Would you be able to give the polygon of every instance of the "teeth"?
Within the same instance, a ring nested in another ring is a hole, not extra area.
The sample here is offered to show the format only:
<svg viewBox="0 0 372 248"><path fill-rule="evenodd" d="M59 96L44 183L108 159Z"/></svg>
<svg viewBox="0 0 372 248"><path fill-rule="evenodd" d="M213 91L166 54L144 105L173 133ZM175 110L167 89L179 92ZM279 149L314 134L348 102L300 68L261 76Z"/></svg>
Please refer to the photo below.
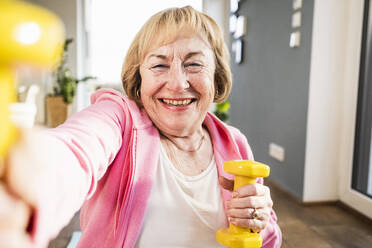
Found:
<svg viewBox="0 0 372 248"><path fill-rule="evenodd" d="M191 99L183 100L177 101L179 100L173 100L163 99L163 103L164 102L169 105L180 106L188 105L191 101Z"/></svg>

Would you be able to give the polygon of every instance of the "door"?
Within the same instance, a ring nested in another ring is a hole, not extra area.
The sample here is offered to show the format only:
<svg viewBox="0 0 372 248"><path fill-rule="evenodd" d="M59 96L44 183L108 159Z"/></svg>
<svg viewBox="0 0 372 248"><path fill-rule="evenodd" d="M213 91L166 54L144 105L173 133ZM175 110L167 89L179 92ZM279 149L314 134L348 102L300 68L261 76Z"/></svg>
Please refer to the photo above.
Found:
<svg viewBox="0 0 372 248"><path fill-rule="evenodd" d="M372 131L372 5L371 0L365 0L363 1L350 1L352 12L349 13L350 20L349 33L350 39L348 49L349 57L345 63L346 72L345 76L344 105L344 127L342 135L345 136L343 147L340 154L341 160L340 200L368 217L372 218L372 147L371 143L372 137L371 133Z"/></svg>
<svg viewBox="0 0 372 248"><path fill-rule="evenodd" d="M364 13L363 27L362 42L358 93L358 98L354 147L354 154L352 176L352 188L368 197L372 198L372 160L371 158L372 154L371 150L372 112L372 20L371 16L372 14L370 0L365 0Z"/></svg>

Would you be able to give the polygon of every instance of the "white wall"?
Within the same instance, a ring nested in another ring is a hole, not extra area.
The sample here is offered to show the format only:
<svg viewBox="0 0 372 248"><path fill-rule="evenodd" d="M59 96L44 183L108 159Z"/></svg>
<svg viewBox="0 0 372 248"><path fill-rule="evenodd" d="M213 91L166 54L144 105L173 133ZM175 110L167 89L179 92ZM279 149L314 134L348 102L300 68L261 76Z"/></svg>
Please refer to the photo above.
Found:
<svg viewBox="0 0 372 248"><path fill-rule="evenodd" d="M306 152L303 202L339 200L339 184L346 183L339 180L341 174L345 169L344 156L346 152L343 145L345 133L345 105L352 109L351 116L346 117L355 121L356 98L345 97L345 90L348 89L347 94L355 95L357 91L360 47L363 10L362 12L363 0L315 0L314 7L314 14L310 80ZM348 153L352 152L353 139L348 139ZM344 73L352 69L353 75Z"/></svg>
<svg viewBox="0 0 372 248"><path fill-rule="evenodd" d="M204 12L213 18L223 31L224 35L224 38L227 44L229 43L229 34L228 23L230 4L229 6L230 1L228 0L203 0L203 12Z"/></svg>
<svg viewBox="0 0 372 248"><path fill-rule="evenodd" d="M65 25L66 35L67 38L74 38L74 42L69 46L69 57L67 63L72 71L73 75L76 75L77 69L77 48L76 50L77 44L76 40L77 34L77 0L62 0L64 1L56 0L30 0L30 2L34 3L48 9L53 12L59 17L60 17L64 24Z"/></svg>

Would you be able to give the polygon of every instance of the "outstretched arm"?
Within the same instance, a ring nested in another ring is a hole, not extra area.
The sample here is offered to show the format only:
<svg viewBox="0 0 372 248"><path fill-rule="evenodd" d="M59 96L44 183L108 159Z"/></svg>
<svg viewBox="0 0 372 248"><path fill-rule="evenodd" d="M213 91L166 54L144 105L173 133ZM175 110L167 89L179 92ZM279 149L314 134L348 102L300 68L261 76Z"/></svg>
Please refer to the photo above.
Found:
<svg viewBox="0 0 372 248"><path fill-rule="evenodd" d="M33 212L32 222L29 230L32 242L38 247L45 247L48 241L56 235L63 226L67 224L74 214L80 207L86 198L94 193L98 180L103 176L108 166L114 159L121 146L124 123L128 112L120 94L113 91L102 90L93 96L93 105L69 118L64 124L54 129L24 134L21 142L12 150L7 163L6 180L8 190L32 208Z"/></svg>

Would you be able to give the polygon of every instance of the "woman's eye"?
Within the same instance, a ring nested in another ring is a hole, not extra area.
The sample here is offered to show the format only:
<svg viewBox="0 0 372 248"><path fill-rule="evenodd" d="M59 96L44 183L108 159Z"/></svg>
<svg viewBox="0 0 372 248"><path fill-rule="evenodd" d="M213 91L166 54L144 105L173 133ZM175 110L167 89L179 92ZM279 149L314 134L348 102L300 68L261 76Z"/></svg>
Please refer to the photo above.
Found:
<svg viewBox="0 0 372 248"><path fill-rule="evenodd" d="M189 63L191 64L187 64L186 66L193 67L201 67L201 64L195 63Z"/></svg>
<svg viewBox="0 0 372 248"><path fill-rule="evenodd" d="M163 64L158 64L153 66L152 65L151 69L166 69L169 67L167 65Z"/></svg>
<svg viewBox="0 0 372 248"><path fill-rule="evenodd" d="M195 63L189 63L185 65L186 70L190 72L199 72L201 71L203 66L201 65L203 64Z"/></svg>

